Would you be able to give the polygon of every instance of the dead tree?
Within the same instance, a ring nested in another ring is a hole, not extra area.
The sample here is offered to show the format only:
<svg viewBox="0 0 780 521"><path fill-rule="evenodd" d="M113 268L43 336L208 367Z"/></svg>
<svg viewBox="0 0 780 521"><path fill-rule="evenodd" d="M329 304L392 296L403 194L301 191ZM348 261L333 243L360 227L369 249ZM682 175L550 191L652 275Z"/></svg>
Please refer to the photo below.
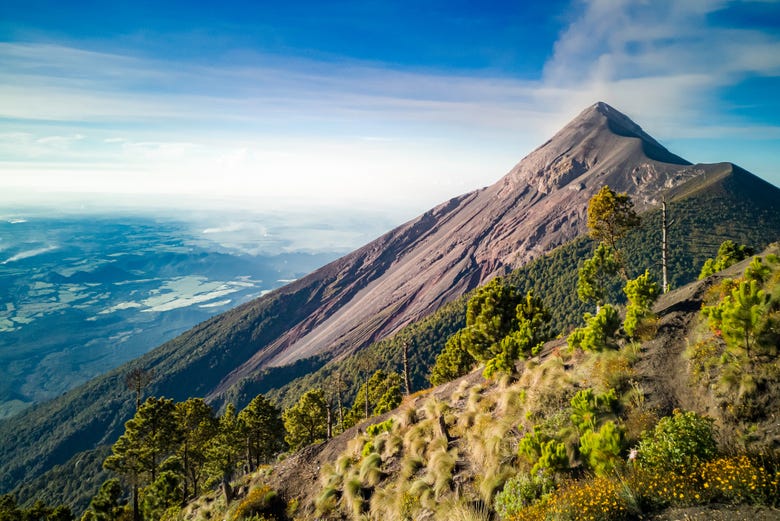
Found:
<svg viewBox="0 0 780 521"><path fill-rule="evenodd" d="M403 343L403 369L405 389L405 395L408 396L411 394L411 388L409 371L408 354L408 350L409 346L408 341L405 340Z"/></svg>
<svg viewBox="0 0 780 521"><path fill-rule="evenodd" d="M143 388L150 383L153 377L153 370L146 370L139 367L135 367L127 373L125 380L126 386L136 394L136 411L140 408Z"/></svg>
<svg viewBox="0 0 780 521"><path fill-rule="evenodd" d="M669 290L668 277L668 230L674 223L674 221L669 221L667 217L667 206L665 198L662 201L662 252L661 250L662 258L662 293L666 294Z"/></svg>

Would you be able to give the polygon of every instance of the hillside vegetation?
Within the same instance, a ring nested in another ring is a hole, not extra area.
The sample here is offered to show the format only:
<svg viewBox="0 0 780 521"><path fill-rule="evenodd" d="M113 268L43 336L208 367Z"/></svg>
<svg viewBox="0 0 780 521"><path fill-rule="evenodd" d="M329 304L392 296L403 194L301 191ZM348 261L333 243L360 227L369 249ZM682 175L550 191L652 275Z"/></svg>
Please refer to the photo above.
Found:
<svg viewBox="0 0 780 521"><path fill-rule="evenodd" d="M696 279L706 259L714 256L723 241L729 240L761 250L772 242L780 240L780 212L775 194L777 189L739 168L724 163L719 170L706 179L696 178L668 194L668 212L672 225L669 231L669 282L671 288L680 287ZM229 400L244 403L257 393L264 393L283 406L292 405L305 390L316 387L328 388L337 374L350 386L345 394L353 397L360 382L361 367L401 372L403 345L409 346L412 387L416 390L427 388L430 369L450 336L465 325L466 306L471 293L453 302L445 305L428 317L405 328L391 338L380 341L351 357L332 361L315 371L281 386L269 378L275 371L263 372L253 380L245 380L227 396ZM563 334L582 323L582 315L593 307L577 298L576 290L579 266L592 252L594 245L592 239L581 237L524 266L506 274L505 280L523 294L532 290L544 300L551 315L549 329L555 334ZM639 227L624 237L622 244L630 276L634 277L647 267L656 280L661 280L661 212L658 208L644 213ZM619 283L613 283L609 289L609 300L621 303L626 299Z"/></svg>
<svg viewBox="0 0 780 521"><path fill-rule="evenodd" d="M621 329L609 343L595 349L578 349L563 339L548 342L540 354L520 361L511 373L486 381L480 368L454 381L405 398L398 409L355 427L327 442L309 447L242 480L242 497L230 503L213 494L202 497L171 519L312 519L487 520L586 519L621 520L656 515L665 520L672 511L705 513L719 505L755 505L750 515L757 520L776 519L780 491L780 437L775 420L780 411L778 351L780 337L780 244L723 272L661 297L646 320L641 336L630 339Z"/></svg>

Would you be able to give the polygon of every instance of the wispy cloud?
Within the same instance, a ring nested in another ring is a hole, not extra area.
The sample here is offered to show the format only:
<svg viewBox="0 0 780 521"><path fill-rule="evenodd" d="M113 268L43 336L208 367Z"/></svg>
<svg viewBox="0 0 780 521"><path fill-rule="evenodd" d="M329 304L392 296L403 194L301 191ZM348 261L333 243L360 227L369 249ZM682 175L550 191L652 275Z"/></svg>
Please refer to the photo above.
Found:
<svg viewBox="0 0 780 521"><path fill-rule="evenodd" d="M629 113L660 140L741 139L759 134L765 139L779 139L780 125L739 117L722 98L722 92L752 77L780 77L780 35L774 32L712 24L712 16L734 2L701 0L691 1L575 0L570 23L560 35L545 66L536 79L518 79L510 75L411 70L348 59L326 61L243 53L240 61L213 63L172 61L51 44L0 42L0 114L9 130L0 134L0 157L19 174L0 180L20 188L34 184L62 189L138 193L151 187L160 193L226 196L233 194L264 201L311 197L326 200L416 200L422 206L493 181L588 104L602 99Z"/></svg>
<svg viewBox="0 0 780 521"><path fill-rule="evenodd" d="M575 108L594 99L609 98L612 102L674 138L689 137L707 120L712 121L727 112L719 95L724 87L735 86L751 75L780 76L780 34L716 25L710 22L711 16L734 2L706 0L680 2L672 0L641 2L630 0L594 0L577 3L578 15L556 42L553 56L545 66L543 84L569 93L564 106ZM734 127L724 127L720 137L729 136ZM550 98L560 98L560 92L552 91Z"/></svg>

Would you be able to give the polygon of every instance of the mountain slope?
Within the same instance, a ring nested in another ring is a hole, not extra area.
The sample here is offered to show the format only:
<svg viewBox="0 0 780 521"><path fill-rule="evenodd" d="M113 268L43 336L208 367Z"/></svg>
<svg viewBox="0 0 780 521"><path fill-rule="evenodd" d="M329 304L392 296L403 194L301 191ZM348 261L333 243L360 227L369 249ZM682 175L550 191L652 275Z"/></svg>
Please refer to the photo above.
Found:
<svg viewBox="0 0 780 521"><path fill-rule="evenodd" d="M78 453L114 441L133 410L134 399L124 386L123 376L132 366L155 370L155 376L145 392L181 400L191 396L210 396L213 400L266 367L299 362L304 373L314 370L325 361L303 362L316 353L338 358L388 336L499 273L522 265L584 232L587 201L604 183L630 194L640 209L651 207L663 191L713 171L718 166L690 165L667 151L622 114L601 102L587 109L549 141L530 154L496 184L448 201L350 254L281 289L207 321L135 361L46 404L35 407L10 422L0 422L0 493L70 460Z"/></svg>
<svg viewBox="0 0 780 521"><path fill-rule="evenodd" d="M338 270L346 276L331 288L335 290L321 309L257 353L225 379L214 392L221 393L236 381L265 365L282 365L325 352L336 355L352 351L395 331L509 268L517 267L584 232L587 201L604 183L630 194L641 210L656 201L660 191L695 176L697 171L688 163L668 152L626 117L604 103L597 103L583 112L550 140L525 158L503 178L492 186L450 200L343 259ZM351 283L348 276L358 276L359 284ZM647 156L645 150L665 162Z"/></svg>
<svg viewBox="0 0 780 521"><path fill-rule="evenodd" d="M673 224L669 231L669 281L672 288L680 287L696 279L705 260L715 255L720 244L727 239L759 249L780 239L780 190L750 173L730 163L698 166L702 174L665 192L670 220ZM429 370L450 335L465 324L466 298L461 298L442 307L431 315L370 346L354 357L330 361L321 368L280 387L272 372L264 372L231 388L230 397L242 403L261 391L286 406L293 404L306 389L318 387L328 388L336 372L346 381L357 380L361 359L372 360L374 365L387 371L402 371L402 344L410 345L410 363L413 389L426 387ZM592 241L582 236L507 274L505 279L523 293L532 290L544 299L551 311L553 334L581 325L583 313L593 307L579 300L576 294L578 264L593 251ZM642 214L641 227L630 232L623 242L630 277L638 276L647 266L657 281L661 279L661 209L653 208ZM622 302L625 297L620 286L612 288L611 301ZM348 396L355 395L356 383L344 393Z"/></svg>
<svg viewBox="0 0 780 521"><path fill-rule="evenodd" d="M508 477L531 470L518 447L521 438L531 432L553 433L570 419L570 400L577 391L590 387L598 393L610 388L627 397L615 416L623 421L628 446L635 446L643 431L652 429L659 418L671 415L676 408L708 415L716 421L720 446L728 451L777 447L778 435L774 419L780 410L780 403L772 400L760 415L742 426L750 426L751 437L739 440L733 426L739 423L723 405L723 399L713 387L694 381L693 364L684 354L707 329L698 310L712 299L713 290L725 277L739 277L751 261L746 260L730 269L662 296L654 308L659 317L656 338L618 350L593 353L567 349L563 338L548 342L539 357L518 363L518 378L485 382L480 368L461 378L405 399L398 410L373 418L321 444L308 447L256 478L260 482L270 484L283 498L298 500L297 519L357 519L369 510L373 518L399 519L403 510L413 519L445 519L454 499L474 504L481 501L492 507L492 499ZM359 483L362 503L352 511L347 483ZM393 418L388 430L372 436L365 426ZM366 479L367 458L372 456L380 471L372 481ZM645 514L679 504L672 502L642 505ZM775 519L772 509L760 509L758 519ZM628 482L629 472L610 474ZM627 517L603 515L605 519L623 519ZM778 244L764 254L778 252ZM768 367L774 363L770 358L762 362ZM448 458L451 465L439 465ZM403 502L404 494L413 499ZM723 488L733 484L724 480Z"/></svg>

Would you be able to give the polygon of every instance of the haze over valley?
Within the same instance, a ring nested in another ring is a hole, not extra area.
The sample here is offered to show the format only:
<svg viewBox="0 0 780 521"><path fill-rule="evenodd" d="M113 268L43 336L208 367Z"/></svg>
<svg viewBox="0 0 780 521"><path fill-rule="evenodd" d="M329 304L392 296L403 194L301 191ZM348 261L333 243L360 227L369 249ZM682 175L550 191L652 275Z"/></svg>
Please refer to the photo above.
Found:
<svg viewBox="0 0 780 521"><path fill-rule="evenodd" d="M0 417L10 416L32 403L54 397L76 385L140 355L211 316L258 297L309 272L381 233L385 220L375 217L302 215L293 213L259 214L221 212L183 213L188 220L148 212L69 214L27 209L2 215L0 229Z"/></svg>

